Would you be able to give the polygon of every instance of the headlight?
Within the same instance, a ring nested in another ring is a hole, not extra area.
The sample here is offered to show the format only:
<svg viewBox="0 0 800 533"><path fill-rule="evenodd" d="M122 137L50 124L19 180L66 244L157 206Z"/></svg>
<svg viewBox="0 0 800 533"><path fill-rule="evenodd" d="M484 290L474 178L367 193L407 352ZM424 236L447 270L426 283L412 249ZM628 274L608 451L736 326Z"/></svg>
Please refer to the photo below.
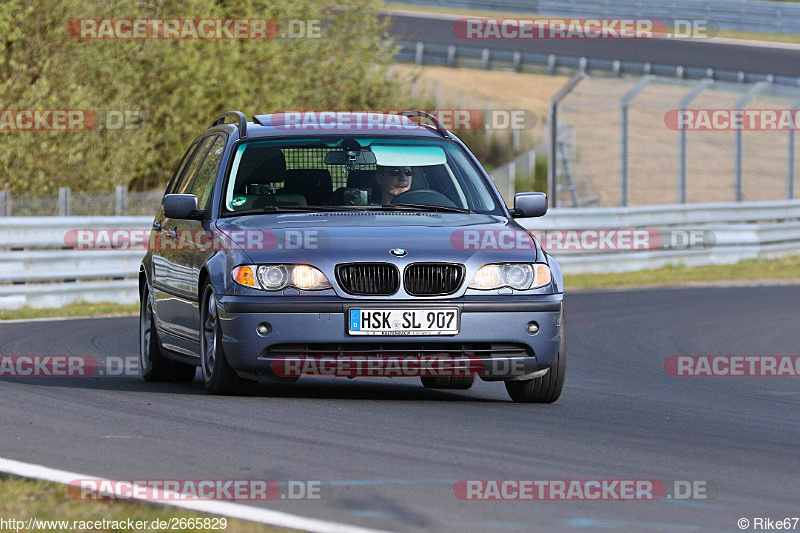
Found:
<svg viewBox="0 0 800 533"><path fill-rule="evenodd" d="M481 267L474 276L468 288L487 290L508 287L519 290L531 289L547 285L551 280L550 268L544 264L510 263L508 264L491 264Z"/></svg>
<svg viewBox="0 0 800 533"><path fill-rule="evenodd" d="M274 266L259 266L257 272L257 276L262 288L269 291L281 290L289 286L290 280L289 269L283 265L276 265Z"/></svg>
<svg viewBox="0 0 800 533"><path fill-rule="evenodd" d="M307 265L244 265L235 268L232 273L234 281L248 287L270 291L277 291L292 287L303 290L320 290L332 287L325 275L317 268Z"/></svg>
<svg viewBox="0 0 800 533"><path fill-rule="evenodd" d="M309 290L318 290L332 287L326 276L319 269L306 265L295 265L291 270L291 284L298 289Z"/></svg>

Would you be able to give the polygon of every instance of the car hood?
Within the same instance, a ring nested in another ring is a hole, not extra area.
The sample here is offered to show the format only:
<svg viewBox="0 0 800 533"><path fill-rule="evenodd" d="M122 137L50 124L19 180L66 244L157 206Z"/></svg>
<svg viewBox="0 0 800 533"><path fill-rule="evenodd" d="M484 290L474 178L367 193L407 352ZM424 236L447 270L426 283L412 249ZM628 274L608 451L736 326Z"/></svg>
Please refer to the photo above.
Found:
<svg viewBox="0 0 800 533"><path fill-rule="evenodd" d="M390 252L404 250L406 254L401 258L407 262L438 261L466 262L471 259L486 262L544 262L544 257L539 247L527 231L510 219L491 215L454 213L346 211L340 212L270 214L223 218L216 222L217 228L240 245L255 263L273 262L337 263L345 261L393 261L399 259Z"/></svg>

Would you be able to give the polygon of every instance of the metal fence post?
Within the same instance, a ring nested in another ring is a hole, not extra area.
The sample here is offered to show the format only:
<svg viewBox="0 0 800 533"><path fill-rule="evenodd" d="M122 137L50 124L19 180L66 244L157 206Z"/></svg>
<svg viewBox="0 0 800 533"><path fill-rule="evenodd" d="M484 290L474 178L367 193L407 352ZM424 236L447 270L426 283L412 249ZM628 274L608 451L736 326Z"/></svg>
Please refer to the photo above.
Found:
<svg viewBox="0 0 800 533"><path fill-rule="evenodd" d="M678 116L679 142L679 167L678 200L679 203L686 203L687 170L686 161L686 155L687 133L685 128L681 124L681 114L686 111L689 105L701 92L714 83L713 79L703 79L688 93L679 101Z"/></svg>
<svg viewBox="0 0 800 533"><path fill-rule="evenodd" d="M116 187L115 200L115 212L116 216L122 216L126 215L127 211L127 198L128 192L126 186L119 185Z"/></svg>
<svg viewBox="0 0 800 533"><path fill-rule="evenodd" d="M560 103L586 76L585 71L578 71L572 77L559 91L551 100L549 104L549 139L548 162L548 178L547 191L550 206L554 208L558 206L557 189L557 167L558 131L558 108Z"/></svg>
<svg viewBox="0 0 800 533"><path fill-rule="evenodd" d="M621 148L620 157L620 206L625 207L628 203L628 113L630 102L656 77L651 75L643 77L628 91L622 97L620 102L620 128L621 126L620 139Z"/></svg>
<svg viewBox="0 0 800 533"><path fill-rule="evenodd" d="M791 123L788 130L787 149L787 182L786 187L787 199L793 199L794 195L794 174L795 158L794 154L795 148L795 134L794 123ZM796 117L797 110L800 109L800 100L796 100L792 105L792 115Z"/></svg>
<svg viewBox="0 0 800 533"><path fill-rule="evenodd" d="M735 132L735 201L742 202L742 191L743 187L742 176L743 165L742 158L743 143L742 128L737 128ZM764 90L771 85L771 81L756 82L751 89L735 104L735 109L740 111L744 109L748 102L754 98Z"/></svg>
<svg viewBox="0 0 800 533"><path fill-rule="evenodd" d="M415 60L416 65L422 65L423 63L424 49L424 43L420 41L416 43Z"/></svg>
<svg viewBox="0 0 800 533"><path fill-rule="evenodd" d="M787 183L786 185L787 199L793 199L794 193L794 161L795 139L794 129L791 125L788 131L787 162Z"/></svg>
<svg viewBox="0 0 800 533"><path fill-rule="evenodd" d="M514 202L514 198L516 191L516 161L512 160L508 165L508 170L509 178L507 186L508 199L509 205L513 206Z"/></svg>
<svg viewBox="0 0 800 533"><path fill-rule="evenodd" d="M455 62L456 54L456 46L451 44L448 48L447 65L450 67L454 67L456 66Z"/></svg>
<svg viewBox="0 0 800 533"><path fill-rule="evenodd" d="M492 107L492 103L491 99L486 101L484 121L485 135L487 142L490 138L492 133L491 128L492 121L491 120Z"/></svg>
<svg viewBox="0 0 800 533"><path fill-rule="evenodd" d="M10 205L9 198L10 194L8 190L0 190L0 217L5 217L9 216L10 209Z"/></svg>
<svg viewBox="0 0 800 533"><path fill-rule="evenodd" d="M71 204L71 189L67 187L59 188L59 216L70 216Z"/></svg>

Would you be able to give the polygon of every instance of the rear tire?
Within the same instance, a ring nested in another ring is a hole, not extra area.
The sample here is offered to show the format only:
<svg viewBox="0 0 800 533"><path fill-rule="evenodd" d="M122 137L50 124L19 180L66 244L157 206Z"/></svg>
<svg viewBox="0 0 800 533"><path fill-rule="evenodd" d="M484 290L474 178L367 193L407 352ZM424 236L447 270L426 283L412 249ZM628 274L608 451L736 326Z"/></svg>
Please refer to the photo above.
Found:
<svg viewBox="0 0 800 533"><path fill-rule="evenodd" d="M194 379L196 372L196 366L181 362L169 360L162 355L154 318L149 288L145 285L141 293L139 330L140 344L140 351L139 364L142 377L148 382L163 382L190 383Z"/></svg>
<svg viewBox="0 0 800 533"><path fill-rule="evenodd" d="M438 389L465 390L471 388L475 380L475 375L469 376L458 376L436 377L421 377L422 384L425 388Z"/></svg>
<svg viewBox="0 0 800 533"><path fill-rule="evenodd" d="M562 311L561 340L556 359L547 373L542 377L528 380L514 381L506 381L505 385L509 395L514 402L521 403L553 403L560 397L565 380L567 347L566 338L566 328Z"/></svg>
<svg viewBox="0 0 800 533"><path fill-rule="evenodd" d="M200 341L201 369L206 390L212 395L240 395L252 393L256 389L257 382L240 378L235 370L228 364L223 347L221 325L218 317L216 299L212 285L210 283L205 286L201 303L200 326Z"/></svg>

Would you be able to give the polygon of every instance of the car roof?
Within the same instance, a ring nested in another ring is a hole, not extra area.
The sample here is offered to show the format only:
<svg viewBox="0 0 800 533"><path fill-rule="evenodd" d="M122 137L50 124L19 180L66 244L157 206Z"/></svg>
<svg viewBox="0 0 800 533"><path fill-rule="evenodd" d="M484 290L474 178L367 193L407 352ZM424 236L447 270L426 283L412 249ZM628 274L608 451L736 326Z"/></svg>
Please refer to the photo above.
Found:
<svg viewBox="0 0 800 533"><path fill-rule="evenodd" d="M406 116L384 113L338 111L287 111L270 114L255 115L252 122L247 121L245 138L290 137L321 135L366 135L379 136L444 138L443 133L431 125L417 123ZM213 128L223 127L227 130L239 131L240 125L231 123L212 125Z"/></svg>

